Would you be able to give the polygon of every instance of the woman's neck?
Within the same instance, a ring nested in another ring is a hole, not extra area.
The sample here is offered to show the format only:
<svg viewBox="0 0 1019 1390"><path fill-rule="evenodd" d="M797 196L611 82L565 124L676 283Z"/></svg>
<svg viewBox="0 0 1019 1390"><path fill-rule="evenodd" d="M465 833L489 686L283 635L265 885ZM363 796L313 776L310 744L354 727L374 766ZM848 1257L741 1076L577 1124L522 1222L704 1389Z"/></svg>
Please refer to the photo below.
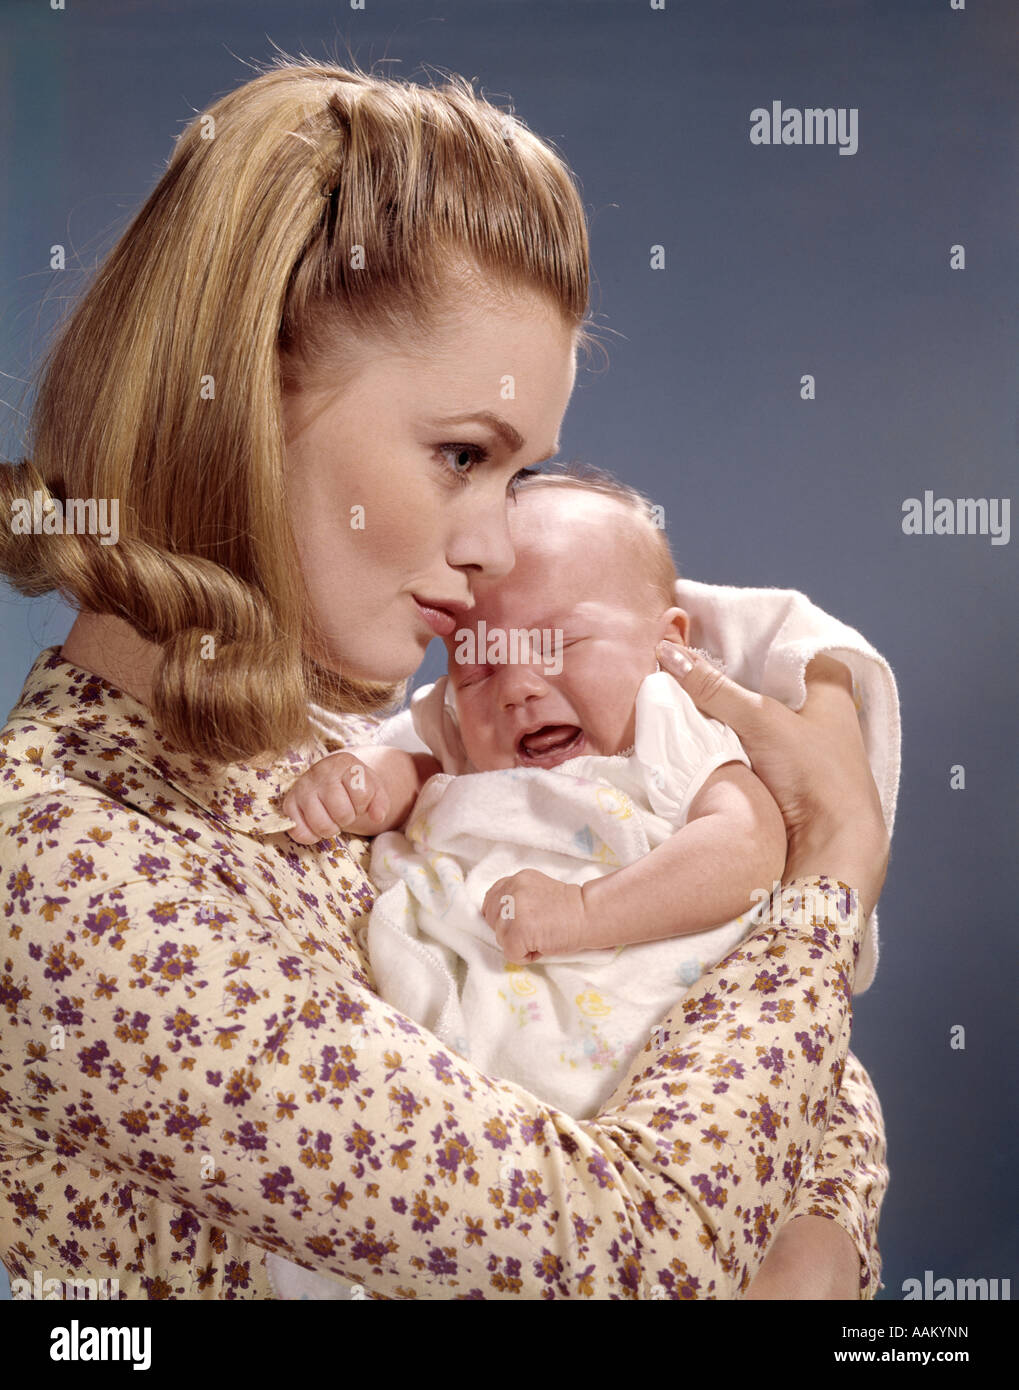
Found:
<svg viewBox="0 0 1019 1390"><path fill-rule="evenodd" d="M68 661L97 675L151 709L153 681L160 656L160 647L140 637L126 621L109 615L81 613L75 621L61 649L61 655ZM278 757L270 752L246 758L245 765L257 768L273 768Z"/></svg>
<svg viewBox="0 0 1019 1390"><path fill-rule="evenodd" d="M68 661L96 674L150 707L153 680L159 657L159 647L141 638L127 622L112 615L81 613L75 621L61 649L61 655Z"/></svg>

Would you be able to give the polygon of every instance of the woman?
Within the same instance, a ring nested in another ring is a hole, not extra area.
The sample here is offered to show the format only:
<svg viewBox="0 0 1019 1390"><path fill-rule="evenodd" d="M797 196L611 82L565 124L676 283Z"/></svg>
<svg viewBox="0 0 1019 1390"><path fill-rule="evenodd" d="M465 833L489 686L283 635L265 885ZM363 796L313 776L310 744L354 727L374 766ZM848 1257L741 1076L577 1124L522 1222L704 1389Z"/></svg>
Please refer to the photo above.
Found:
<svg viewBox="0 0 1019 1390"><path fill-rule="evenodd" d="M377 998L354 926L371 902L366 843L349 836L306 850L287 838L278 803L293 778L324 751L365 736L365 717L394 706L431 637L471 604L471 582L512 568L505 509L517 473L555 451L585 331L588 238L570 174L549 148L456 80L437 92L334 68L284 62L218 102L182 135L166 172L60 336L37 398L32 462L3 471L3 504L38 494L51 519L74 497L119 501L118 543L55 524L3 535L2 571L26 594L61 589L81 610L65 645L40 655L2 738L0 856L10 898L4 958L0 1173L4 1261L13 1278L117 1278L121 1298L267 1298L266 1249L392 1297L872 1297L879 1265L873 1236L885 1176L880 1111L866 1075L848 1053L849 1001L858 932L883 883L888 845L843 667L822 657L811 665L808 701L800 715L739 689L696 661L681 679L703 710L732 723L783 809L790 836L785 890L775 918L666 1019L666 1046L642 1053L605 1113L581 1124L455 1056Z"/></svg>

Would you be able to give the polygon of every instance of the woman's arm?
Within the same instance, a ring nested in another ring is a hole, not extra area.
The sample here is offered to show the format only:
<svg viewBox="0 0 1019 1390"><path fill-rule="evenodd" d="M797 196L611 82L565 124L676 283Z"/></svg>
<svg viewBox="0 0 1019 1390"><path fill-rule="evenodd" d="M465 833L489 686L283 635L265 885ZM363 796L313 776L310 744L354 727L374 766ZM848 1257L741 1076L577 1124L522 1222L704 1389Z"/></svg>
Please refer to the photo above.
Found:
<svg viewBox="0 0 1019 1390"><path fill-rule="evenodd" d="M663 642L657 650L662 667L672 672L703 711L731 724L739 733L759 775L766 781L781 807L790 838L786 874L806 872L823 859L860 885L867 912L876 905L888 866L889 840L877 791L868 766L852 693L852 676L842 664L822 654L806 667L807 698L799 715L768 699L744 690L686 648ZM853 1286L874 1295L880 1269L876 1238L878 1212L887 1182L883 1122L877 1097L865 1073L860 1078L848 1067L830 1128L843 1149L841 1225L835 1225L836 1212L813 1205L803 1210L801 1195L748 1296L763 1298L815 1297L804 1289L829 1288L828 1297L848 1297ZM817 1170L825 1180L840 1178L829 1169L831 1148L826 1145ZM849 1258L849 1232L855 1237L856 1253Z"/></svg>
<svg viewBox="0 0 1019 1390"><path fill-rule="evenodd" d="M789 1202L784 1165L813 1155L821 1140L848 1044L847 1008L861 919L852 890L826 882L793 885L776 905L775 924L761 929L665 1018L660 1042L638 1056L603 1114L581 1123L463 1060L353 979L337 957L304 949L285 921L264 921L253 903L229 894L197 901L189 880L106 884L79 905L95 923L117 923L78 941L84 989L65 1049L47 1050L28 1123L45 1146L115 1165L151 1194L298 1261L394 1298L733 1297L749 1285ZM31 998L47 997L49 957L34 957ZM183 1056L161 1043L181 1021L189 1020ZM75 1101L88 1091L88 1124L82 1124Z"/></svg>
<svg viewBox="0 0 1019 1390"><path fill-rule="evenodd" d="M884 1123L879 1101L869 1076L850 1052L835 1107L813 1168L802 1174L790 1213L745 1297L749 1299L874 1299L880 1285L881 1259L877 1241L880 1207L889 1181Z"/></svg>
<svg viewBox="0 0 1019 1390"><path fill-rule="evenodd" d="M782 811L788 842L786 876L832 875L858 887L865 916L874 909L887 872L890 843L877 789L868 763L852 693L852 677L845 665L825 655L815 656L805 670L807 697L798 714L771 698L743 689L694 651L665 640L656 648L659 661L680 683L701 711L734 728L750 757L754 771L768 787Z"/></svg>

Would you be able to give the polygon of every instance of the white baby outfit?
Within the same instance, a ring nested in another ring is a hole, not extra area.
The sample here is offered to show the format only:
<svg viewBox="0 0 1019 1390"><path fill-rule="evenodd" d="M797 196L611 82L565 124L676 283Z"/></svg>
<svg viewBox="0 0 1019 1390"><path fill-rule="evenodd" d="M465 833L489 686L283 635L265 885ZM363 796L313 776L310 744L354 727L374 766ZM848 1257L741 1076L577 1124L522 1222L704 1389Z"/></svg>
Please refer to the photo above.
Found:
<svg viewBox="0 0 1019 1390"><path fill-rule="evenodd" d="M491 772L442 773L427 782L402 833L387 832L374 841L369 875L380 892L368 924L367 945L379 993L489 1075L511 1078L551 1104L581 1119L596 1114L656 1025L706 968L725 957L750 928L750 914L705 932L638 944L545 957L525 967L508 963L480 909L491 884L523 869L536 869L562 882L582 883L639 861L685 824L690 805L712 771L728 762L750 763L734 731L700 713L672 676L660 671L645 678L637 695L634 750L630 755L574 757L553 769L515 768ZM411 711L418 734L429 728L446 695L446 677L415 694ZM382 728L380 741L388 742L394 731Z"/></svg>
<svg viewBox="0 0 1019 1390"><path fill-rule="evenodd" d="M580 1119L597 1113L664 1016L708 967L723 959L753 928L768 900L731 922L702 933L542 959L527 965L508 964L479 908L493 881L530 867L566 882L581 883L639 860L684 825L692 800L711 772L728 762L751 763L732 729L701 714L671 675L658 672L645 678L637 696L634 750L625 756L573 758L551 770L523 768L477 773L463 753L447 677L414 693L410 708L378 727L377 742L435 754L443 769L423 789L403 831L382 833L374 841L369 872L379 892L366 929L369 955L380 995L490 1075L506 1077ZM680 581L676 599L692 616L691 643L702 644L740 682L798 707L805 696L803 672L812 655L828 650L851 666L867 749L890 832L898 783L898 700L890 667L858 633L826 615L795 591L729 589ZM348 1299L359 1295L347 1285L268 1255L269 1276L283 1298ZM876 960L875 914L858 966L857 990L870 984Z"/></svg>

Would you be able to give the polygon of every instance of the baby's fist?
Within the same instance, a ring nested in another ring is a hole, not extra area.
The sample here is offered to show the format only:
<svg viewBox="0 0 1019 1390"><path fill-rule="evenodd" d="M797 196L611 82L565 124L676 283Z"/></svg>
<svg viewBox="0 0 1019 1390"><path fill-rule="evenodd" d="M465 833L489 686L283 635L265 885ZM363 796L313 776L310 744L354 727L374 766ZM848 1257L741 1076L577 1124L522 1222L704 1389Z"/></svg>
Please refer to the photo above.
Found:
<svg viewBox="0 0 1019 1390"><path fill-rule="evenodd" d="M490 887L483 903L482 912L507 960L518 963L529 963L548 955L569 954L582 948L585 934L585 906L580 885L562 883L536 870L526 869L498 881Z"/></svg>
<svg viewBox="0 0 1019 1390"><path fill-rule="evenodd" d="M297 779L283 800L283 812L295 822L289 836L299 843L309 845L331 837L343 831L359 834L376 834L389 811L389 797L382 780L374 770L352 754L340 752L323 758Z"/></svg>

